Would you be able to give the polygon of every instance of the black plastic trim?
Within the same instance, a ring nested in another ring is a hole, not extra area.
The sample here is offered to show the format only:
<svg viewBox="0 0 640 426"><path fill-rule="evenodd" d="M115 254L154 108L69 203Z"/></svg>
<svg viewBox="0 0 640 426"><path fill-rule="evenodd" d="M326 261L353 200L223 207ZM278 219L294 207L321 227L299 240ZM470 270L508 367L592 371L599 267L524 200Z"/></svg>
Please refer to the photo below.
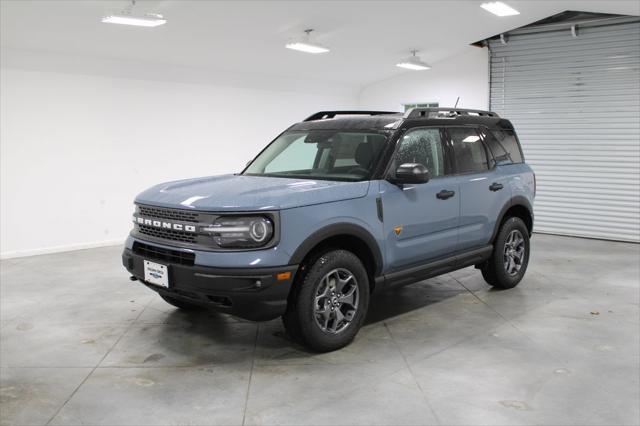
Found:
<svg viewBox="0 0 640 426"><path fill-rule="evenodd" d="M511 198L502 208L498 216L490 241L493 242L495 239L498 233L503 220L506 213L509 209L515 206L521 206L527 209L531 217L532 223L532 228L530 231L530 235L533 228L534 215L532 206L530 202L525 196L518 195Z"/></svg>
<svg viewBox="0 0 640 426"><path fill-rule="evenodd" d="M329 119L333 118L338 115L365 115L369 116L382 115L398 115L400 119L402 113L398 112L385 111L349 110L335 111L322 111L315 113L303 120L303 122L307 122L312 121L323 119Z"/></svg>
<svg viewBox="0 0 640 426"><path fill-rule="evenodd" d="M132 246L132 252L145 258L145 259L157 261L161 263L175 263L190 266L195 266L195 254L191 251L177 250L166 248L151 244L148 244L141 241L135 240Z"/></svg>
<svg viewBox="0 0 640 426"><path fill-rule="evenodd" d="M374 276L378 276L381 272L383 263L382 256L379 245L376 240L367 230L360 226L348 223L339 223L330 225L320 229L312 234L305 240L301 243L293 254L290 261L291 264L300 264L313 248L328 238L344 235L355 237L363 241L369 248L374 257L375 269Z"/></svg>
<svg viewBox="0 0 640 426"><path fill-rule="evenodd" d="M376 206L378 219L382 222L384 221L384 215L383 202L381 197L377 197L376 200Z"/></svg>
<svg viewBox="0 0 640 426"><path fill-rule="evenodd" d="M481 263L487 260L491 256L493 249L493 245L491 245L467 251L423 264L413 266L397 271L385 274L383 288L386 289L397 286L406 285L469 266Z"/></svg>
<svg viewBox="0 0 640 426"><path fill-rule="evenodd" d="M499 118L498 114L494 112L485 110L469 109L452 108L440 107L436 108L432 107L427 107L423 108L417 107L419 108L413 108L406 112L404 117L408 119L421 118L439 118L437 117L429 117L429 113L443 113L448 112L451 118L455 118L461 116L471 116L484 117Z"/></svg>
<svg viewBox="0 0 640 426"><path fill-rule="evenodd" d="M278 267L260 268L224 268L181 265L183 264L154 260L168 267L170 288L162 287L145 282L143 260L148 259L125 248L122 255L122 263L132 276L151 289L161 294L187 301L191 303L251 320L262 321L276 318L285 312L289 292L299 265L286 265ZM291 272L290 279L278 280L276 275L283 272Z"/></svg>

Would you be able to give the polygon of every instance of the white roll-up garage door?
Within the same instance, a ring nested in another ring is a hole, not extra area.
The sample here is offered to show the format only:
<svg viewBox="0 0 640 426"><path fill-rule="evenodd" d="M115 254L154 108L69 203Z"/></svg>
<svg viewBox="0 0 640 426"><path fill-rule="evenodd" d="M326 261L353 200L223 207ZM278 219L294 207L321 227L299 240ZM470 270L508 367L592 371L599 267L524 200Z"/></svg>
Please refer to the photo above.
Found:
<svg viewBox="0 0 640 426"><path fill-rule="evenodd" d="M544 28L525 28L506 34L505 43L499 39L490 40L490 108L513 122L522 144L526 160L536 172L538 189L535 204L535 231L548 233L640 242L640 19L617 18L578 25L575 37L569 24Z"/></svg>

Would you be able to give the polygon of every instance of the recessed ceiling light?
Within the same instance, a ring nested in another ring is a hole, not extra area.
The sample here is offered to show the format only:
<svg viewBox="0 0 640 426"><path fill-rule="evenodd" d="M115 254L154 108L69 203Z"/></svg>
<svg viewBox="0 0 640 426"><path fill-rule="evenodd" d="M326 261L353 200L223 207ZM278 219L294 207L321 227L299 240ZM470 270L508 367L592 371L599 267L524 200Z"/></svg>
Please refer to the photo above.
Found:
<svg viewBox="0 0 640 426"><path fill-rule="evenodd" d="M488 2L486 3L482 3L481 6L484 9L500 17L517 15L521 13L513 8L502 2Z"/></svg>
<svg viewBox="0 0 640 426"><path fill-rule="evenodd" d="M416 55L417 50L413 50L412 55L402 60L395 66L399 67L412 70L429 70L431 67L420 59L420 57Z"/></svg>
<svg viewBox="0 0 640 426"><path fill-rule="evenodd" d="M296 50L308 53L316 54L321 53L325 53L331 50L320 44L310 41L310 34L313 30L308 28L305 32L305 36L299 39L293 40L286 44L285 47L289 49Z"/></svg>
<svg viewBox="0 0 640 426"><path fill-rule="evenodd" d="M128 25L147 27L156 27L164 24L168 21L161 16L163 15L150 13L138 16L132 14L133 8L135 6L136 0L132 0L130 5L126 9L119 13L103 17L101 21L105 23Z"/></svg>
<svg viewBox="0 0 640 426"><path fill-rule="evenodd" d="M150 15L135 17L137 16L125 15L121 15L116 14L108 16L102 18L102 23L108 23L128 25L148 27L154 27L162 25L168 22L160 15Z"/></svg>

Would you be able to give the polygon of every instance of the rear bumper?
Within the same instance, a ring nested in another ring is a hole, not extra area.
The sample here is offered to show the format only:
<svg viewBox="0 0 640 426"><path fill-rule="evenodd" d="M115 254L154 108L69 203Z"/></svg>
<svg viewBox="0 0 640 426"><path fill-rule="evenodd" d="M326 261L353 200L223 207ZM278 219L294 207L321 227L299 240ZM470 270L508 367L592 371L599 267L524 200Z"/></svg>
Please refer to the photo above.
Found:
<svg viewBox="0 0 640 426"><path fill-rule="evenodd" d="M298 265L289 265L280 267L260 268L220 268L183 265L144 257L125 247L122 257L124 267L141 282L158 293L250 320L260 321L273 319L285 313L287 299ZM143 263L145 259L168 265L169 281L169 289L144 282L144 268ZM285 280L277 280L276 273L290 272L290 278Z"/></svg>

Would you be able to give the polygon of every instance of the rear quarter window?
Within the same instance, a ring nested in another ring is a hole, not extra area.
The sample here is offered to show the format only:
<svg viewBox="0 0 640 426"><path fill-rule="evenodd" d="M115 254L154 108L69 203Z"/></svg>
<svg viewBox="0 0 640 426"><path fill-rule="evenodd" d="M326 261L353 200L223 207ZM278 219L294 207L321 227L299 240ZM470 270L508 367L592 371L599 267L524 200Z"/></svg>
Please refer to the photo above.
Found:
<svg viewBox="0 0 640 426"><path fill-rule="evenodd" d="M519 144L515 134L512 130L489 130L484 132L487 145L493 155L496 165L505 165L510 164L523 163L523 158Z"/></svg>
<svg viewBox="0 0 640 426"><path fill-rule="evenodd" d="M476 173L488 170L489 166L487 154L486 150L476 128L468 127L463 127L457 128L453 127L447 129L452 141L456 164L458 173Z"/></svg>

